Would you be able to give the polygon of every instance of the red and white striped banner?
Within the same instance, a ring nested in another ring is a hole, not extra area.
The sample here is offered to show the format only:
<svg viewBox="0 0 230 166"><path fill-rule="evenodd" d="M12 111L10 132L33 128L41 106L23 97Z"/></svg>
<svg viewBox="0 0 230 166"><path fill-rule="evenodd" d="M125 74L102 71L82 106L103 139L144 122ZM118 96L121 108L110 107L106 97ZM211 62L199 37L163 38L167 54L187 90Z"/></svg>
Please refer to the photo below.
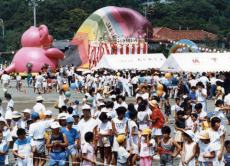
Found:
<svg viewBox="0 0 230 166"><path fill-rule="evenodd" d="M108 43L104 42L92 41L93 42L89 42L89 51L88 49L89 64L90 68L91 68L95 67L102 57L104 55L124 55L124 56L128 54L147 54L148 52L148 44L147 42L131 43Z"/></svg>

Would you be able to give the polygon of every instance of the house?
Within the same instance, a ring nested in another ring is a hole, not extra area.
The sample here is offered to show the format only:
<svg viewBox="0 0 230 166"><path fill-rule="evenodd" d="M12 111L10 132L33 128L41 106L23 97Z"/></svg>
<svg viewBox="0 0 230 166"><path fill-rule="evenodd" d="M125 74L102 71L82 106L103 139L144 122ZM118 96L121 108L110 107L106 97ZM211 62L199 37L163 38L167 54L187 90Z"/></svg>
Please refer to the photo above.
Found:
<svg viewBox="0 0 230 166"><path fill-rule="evenodd" d="M216 41L218 40L218 36L215 34L202 30L174 30L169 28L163 27L155 27L157 28L153 28L153 36L152 41L157 42L163 42L178 41L182 39L187 39L193 41L193 42L202 43L207 40Z"/></svg>
<svg viewBox="0 0 230 166"><path fill-rule="evenodd" d="M175 30L165 27L156 27L154 28L153 29L153 34L152 39L149 40L149 41L150 52L158 52L160 47L163 45L161 44L165 44L167 50L171 50L170 49L174 43L180 40L185 39L193 41L197 46L202 47L215 48L220 47L224 48L224 46L218 41L219 39L217 35L203 30Z"/></svg>

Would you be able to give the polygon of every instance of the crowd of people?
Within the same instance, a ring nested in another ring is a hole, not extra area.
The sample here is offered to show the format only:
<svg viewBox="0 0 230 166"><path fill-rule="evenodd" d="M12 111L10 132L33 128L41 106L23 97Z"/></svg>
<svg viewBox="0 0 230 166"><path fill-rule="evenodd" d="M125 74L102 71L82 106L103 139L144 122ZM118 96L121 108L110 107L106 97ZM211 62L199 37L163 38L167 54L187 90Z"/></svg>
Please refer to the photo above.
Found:
<svg viewBox="0 0 230 166"><path fill-rule="evenodd" d="M0 103L0 165L9 165L9 153L11 148L17 165L21 166L42 165L74 165L116 165L121 166L132 165L151 166L155 160L159 160L159 166L172 166L175 158L180 160L179 166L221 166L230 166L230 140L226 140L226 120L230 120L230 98L229 73L164 73L157 71L115 71L103 70L80 74L76 71L74 66L65 66L58 69L54 75L50 69L43 70L34 78L30 73L26 79L27 85L22 85L22 77L17 73L15 77L18 92L25 86L34 87L34 92L38 94L35 105L20 112L15 108L12 95L8 91L11 78L6 72L1 77L4 93L4 97L7 102L6 109L2 105L2 99ZM58 93L59 96L54 106L58 115L54 116L54 111L48 110L43 103L44 99L41 93ZM83 93L83 99L70 99L70 92ZM207 99L216 104L212 111L207 105Z"/></svg>

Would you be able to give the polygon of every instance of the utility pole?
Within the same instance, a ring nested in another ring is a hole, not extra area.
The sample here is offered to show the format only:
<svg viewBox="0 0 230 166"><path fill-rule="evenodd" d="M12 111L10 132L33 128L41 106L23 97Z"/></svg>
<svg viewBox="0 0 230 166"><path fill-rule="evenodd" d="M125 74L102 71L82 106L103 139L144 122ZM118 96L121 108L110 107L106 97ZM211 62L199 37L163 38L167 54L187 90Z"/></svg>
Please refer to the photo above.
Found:
<svg viewBox="0 0 230 166"><path fill-rule="evenodd" d="M28 0L29 2L29 6L32 6L33 10L33 16L34 24L35 28L37 24L36 15L36 7L38 6L38 2L42 2L46 0Z"/></svg>

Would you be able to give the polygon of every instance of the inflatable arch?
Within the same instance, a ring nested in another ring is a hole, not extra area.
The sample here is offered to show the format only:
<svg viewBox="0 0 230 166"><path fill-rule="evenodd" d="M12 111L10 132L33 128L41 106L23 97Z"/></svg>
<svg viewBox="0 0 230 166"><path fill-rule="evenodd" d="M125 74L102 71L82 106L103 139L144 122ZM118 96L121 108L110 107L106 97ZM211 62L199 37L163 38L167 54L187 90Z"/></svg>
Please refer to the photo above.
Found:
<svg viewBox="0 0 230 166"><path fill-rule="evenodd" d="M183 39L178 41L172 46L172 47L170 51L170 53L176 53L183 48L185 48L184 51L185 52L191 52L195 53L199 52L198 46L192 41L191 40Z"/></svg>
<svg viewBox="0 0 230 166"><path fill-rule="evenodd" d="M120 38L137 38L152 37L152 27L149 21L139 13L136 11L128 8L110 6L99 9L93 13L85 20L76 33L71 43L72 43L71 56L66 56L65 60L67 65L67 62L75 62L75 65L83 65L89 63L88 50L88 46L90 41L100 41L102 40L107 42L111 42ZM76 51L75 55L72 54L74 49Z"/></svg>

